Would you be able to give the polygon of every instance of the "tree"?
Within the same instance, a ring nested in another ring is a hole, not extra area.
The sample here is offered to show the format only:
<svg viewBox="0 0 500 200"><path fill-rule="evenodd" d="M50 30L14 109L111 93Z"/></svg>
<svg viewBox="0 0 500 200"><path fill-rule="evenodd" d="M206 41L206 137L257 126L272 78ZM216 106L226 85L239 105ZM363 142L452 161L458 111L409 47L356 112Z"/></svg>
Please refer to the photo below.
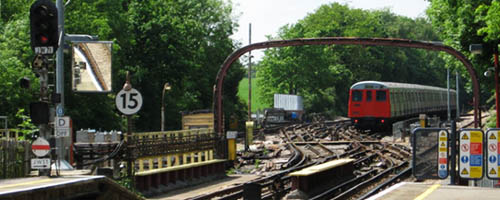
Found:
<svg viewBox="0 0 500 200"><path fill-rule="evenodd" d="M29 32L29 21L27 17L28 9L23 12L11 15L8 21L2 22L3 26L0 26L0 102L2 102L2 106L0 106L0 115L5 115L9 117L9 127L13 127L17 124L21 123L22 119L16 118L16 113L21 109L28 110L29 103L35 101L39 90L38 80L31 71L31 58L33 54L30 47ZM19 81L22 77L28 77L31 81L31 87L27 89L20 88ZM2 9L2 16L4 16L5 11L3 6ZM7 1L7 6L9 2Z"/></svg>
<svg viewBox="0 0 500 200"><path fill-rule="evenodd" d="M114 97L124 84L126 71L131 71L133 87L140 90L144 99L144 104L135 121L137 131L152 131L160 129L160 109L162 88L165 82L169 82L173 88L166 96L167 129L179 129L181 121L179 111L211 108L213 86L218 69L228 54L237 46L229 37L237 26L231 16L231 4L221 0L194 1L154 0L149 1L131 0L89 0L87 1L71 1L65 8L65 32L71 34L81 34L98 35L100 40L114 41L113 50L113 94L72 93L69 81L66 81L65 94L66 114L72 117L75 129L86 128L95 128L105 130L125 128L123 121L114 105ZM30 61L34 57L29 45L28 11L33 0L20 4L19 1L7 0L2 1L0 26L0 86L0 101L7 102L0 107L0 115L14 116L18 108L24 108L37 99L38 81L31 70ZM229 105L228 112L244 113L244 108L235 95L237 84L225 85L225 100ZM240 64L229 73L228 82L237 82L242 78L244 71ZM32 90L21 90L17 82L23 75L31 78L33 85ZM71 61L69 56L65 56L65 80L71 80ZM14 126L20 122L12 122Z"/></svg>
<svg viewBox="0 0 500 200"><path fill-rule="evenodd" d="M119 71L120 75L127 69L134 74L133 84L148 98L144 98L144 105L140 114L138 128L145 130L159 129L160 115L159 108L161 104L161 89L164 83L168 82L172 85L172 89L167 95L166 109L169 113L166 127L180 127L180 115L177 111L184 111L211 108L213 86L217 72L227 55L231 53L235 47L232 41L229 37L236 26L230 16L231 12L231 5L219 0L197 1L143 1L131 2L128 6L127 19L129 19L129 39L120 41L122 48L122 58L127 61ZM236 70L241 70L238 80L240 80L244 72L240 65ZM237 83L230 87L237 88ZM225 101L235 98L226 98ZM238 102L226 102L232 104Z"/></svg>
<svg viewBox="0 0 500 200"><path fill-rule="evenodd" d="M258 76L262 78L260 84L262 95L268 102L272 102L272 97L274 93L298 94L304 97L304 104L307 112L321 112L331 116L338 115L346 115L347 111L348 90L353 83L365 80L372 80L416 83L439 86L444 86L444 75L443 61L439 57L437 53L420 50L391 47L363 46L351 45L332 45L330 46L312 46L290 47L267 50L259 67ZM424 19L413 20L406 17L396 16L388 10L369 11L358 9L353 9L338 3L324 5L295 24L284 26L280 30L276 38L283 39L321 37L367 37L404 38L416 40L437 40L438 36L433 32L430 24Z"/></svg>
<svg viewBox="0 0 500 200"><path fill-rule="evenodd" d="M427 11L429 17L435 30L439 33L445 44L449 45L459 50L471 60L476 70L477 74L482 74L487 68L492 66L492 54L497 45L500 38L500 29L498 28L500 5L499 1L484 0L480 1L448 0L432 0L430 6ZM463 75L467 74L461 63L449 56L444 56L447 67L459 70ZM494 88L494 82L489 78L477 75L478 79L481 84L481 90ZM479 55L472 55L469 51L469 44L483 44L483 53ZM472 91L469 77L465 76L467 83L466 88L468 92ZM491 94L482 94L481 101L484 102Z"/></svg>

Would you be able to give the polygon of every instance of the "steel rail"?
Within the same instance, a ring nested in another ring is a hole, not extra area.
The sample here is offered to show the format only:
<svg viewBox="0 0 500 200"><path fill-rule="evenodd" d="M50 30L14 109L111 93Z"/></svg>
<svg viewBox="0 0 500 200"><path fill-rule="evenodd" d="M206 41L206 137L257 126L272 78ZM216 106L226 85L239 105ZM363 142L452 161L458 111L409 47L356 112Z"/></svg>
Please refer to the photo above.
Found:
<svg viewBox="0 0 500 200"><path fill-rule="evenodd" d="M394 171L406 165L408 165L408 162L406 161L397 166L389 168L374 176L365 181L362 182L353 187L337 196L331 199L346 199L347 197L348 196L357 191L360 190L370 184L375 182Z"/></svg>
<svg viewBox="0 0 500 200"><path fill-rule="evenodd" d="M392 177L388 180L381 184L380 184L376 187L368 192L363 194L362 196L358 198L358 200L362 200L367 198L377 193L384 188L394 183L398 182L398 180L406 177L411 175L412 169L411 167L412 166L408 167L401 172L397 174L398 175Z"/></svg>

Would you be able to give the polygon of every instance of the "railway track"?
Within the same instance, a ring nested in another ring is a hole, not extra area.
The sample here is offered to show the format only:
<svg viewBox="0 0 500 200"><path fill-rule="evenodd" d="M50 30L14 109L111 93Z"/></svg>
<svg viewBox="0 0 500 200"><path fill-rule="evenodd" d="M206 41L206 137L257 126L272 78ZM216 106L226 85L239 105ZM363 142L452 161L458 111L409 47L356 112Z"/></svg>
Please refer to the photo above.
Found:
<svg viewBox="0 0 500 200"><path fill-rule="evenodd" d="M361 133L352 128L349 120L343 120L329 123L295 124L283 127L277 131L283 143L292 154L284 164L276 172L246 184L256 184L260 186L262 199L282 199L292 192L290 173L304 168L337 159L346 158L354 159L354 177L339 184L325 186L320 193L309 199L364 199L386 187L408 177L411 173L409 162L411 156L410 149L403 145L382 143L379 139L380 135ZM194 199L239 199L243 198L244 184L235 186L193 198Z"/></svg>

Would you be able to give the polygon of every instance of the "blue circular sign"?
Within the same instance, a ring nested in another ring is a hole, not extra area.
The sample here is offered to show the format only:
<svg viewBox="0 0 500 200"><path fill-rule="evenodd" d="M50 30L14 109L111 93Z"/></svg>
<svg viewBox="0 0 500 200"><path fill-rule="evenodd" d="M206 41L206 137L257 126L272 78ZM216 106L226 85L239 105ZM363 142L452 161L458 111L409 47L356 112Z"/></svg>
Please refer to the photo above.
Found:
<svg viewBox="0 0 500 200"><path fill-rule="evenodd" d="M495 163L496 161L496 156L492 155L489 157L489 161L492 163Z"/></svg>
<svg viewBox="0 0 500 200"><path fill-rule="evenodd" d="M58 116L62 116L64 113L63 107L60 105L58 105L56 111L56 112Z"/></svg>
<svg viewBox="0 0 500 200"><path fill-rule="evenodd" d="M468 163L469 158L467 157L469 156L462 156L461 158L461 162L464 163Z"/></svg>

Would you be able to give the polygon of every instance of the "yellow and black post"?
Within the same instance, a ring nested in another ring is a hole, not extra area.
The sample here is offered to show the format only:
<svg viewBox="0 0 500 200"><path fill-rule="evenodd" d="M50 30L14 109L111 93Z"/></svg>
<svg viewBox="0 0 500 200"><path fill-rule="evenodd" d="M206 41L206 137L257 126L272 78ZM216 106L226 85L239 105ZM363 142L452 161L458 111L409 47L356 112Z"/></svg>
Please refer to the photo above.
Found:
<svg viewBox="0 0 500 200"><path fill-rule="evenodd" d="M236 161L236 143L237 131L227 131L228 149L228 160L234 161L235 159Z"/></svg>

